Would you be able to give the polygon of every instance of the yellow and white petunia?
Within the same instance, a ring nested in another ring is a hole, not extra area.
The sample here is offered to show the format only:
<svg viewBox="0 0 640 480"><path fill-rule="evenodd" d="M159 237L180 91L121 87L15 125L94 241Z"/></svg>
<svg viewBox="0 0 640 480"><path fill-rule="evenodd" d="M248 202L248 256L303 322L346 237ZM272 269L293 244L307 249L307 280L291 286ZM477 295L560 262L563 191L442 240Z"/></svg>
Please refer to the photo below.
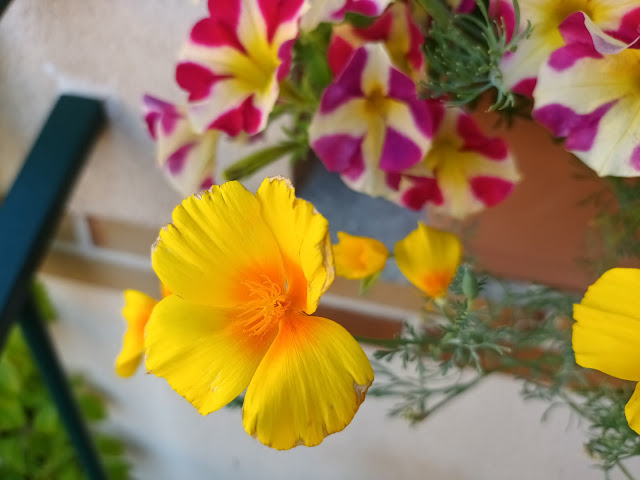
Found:
<svg viewBox="0 0 640 480"><path fill-rule="evenodd" d="M299 32L299 20L306 7L305 0L208 0L210 16L198 22L193 28L181 52L181 60L176 69L176 81L189 95L189 116L198 131L213 129L221 130L232 136L244 132L255 134L264 129L279 92L279 83L289 72L293 44Z"/></svg>
<svg viewBox="0 0 640 480"><path fill-rule="evenodd" d="M484 134L476 122L467 112L455 107L447 107L439 100L427 100L434 124L434 132L433 143L421 162L401 172L388 174L387 183L391 187L386 198L413 210L418 210L428 204L432 210L459 219L497 205L507 198L513 190L520 177L515 161L505 141L498 137L491 137Z"/></svg>
<svg viewBox="0 0 640 480"><path fill-rule="evenodd" d="M459 239L453 234L426 226L419 222L418 228L396 244L394 253L399 268L405 277L412 283L430 297L437 298L445 296L449 285L454 277L462 259L462 245Z"/></svg>
<svg viewBox="0 0 640 480"><path fill-rule="evenodd" d="M529 21L533 29L530 37L519 42L516 52L506 54L500 66L506 86L520 94L531 96L535 87L540 67L545 63L552 52L566 44L559 27L569 16L578 12L583 12L591 18L597 26L618 39L629 42L638 36L637 26L640 19L640 5L637 1L621 0L518 0L521 19L520 29L524 28ZM509 39L513 34L515 29L515 12L512 0L490 0L491 15L503 22Z"/></svg>
<svg viewBox="0 0 640 480"><path fill-rule="evenodd" d="M209 188L215 181L216 153L220 132L215 130L208 130L203 133L197 132L188 117L184 107L172 104L150 95L143 95L143 111L150 136L156 141L157 156L157 164L171 184L177 191L186 196Z"/></svg>
<svg viewBox="0 0 640 480"><path fill-rule="evenodd" d="M567 45L555 51L541 70L534 94L535 105L533 115L536 120L549 128L556 137L566 138L565 147L601 176L611 175L623 177L636 177L640 175L640 51L605 33L583 14L579 13L563 22L562 33L567 39Z"/></svg>
<svg viewBox="0 0 640 480"><path fill-rule="evenodd" d="M277 449L317 445L328 435L342 430L350 423L373 380L373 371L363 350L345 329L331 320L313 316L321 296L334 280L334 267L327 221L310 203L296 198L294 190L286 179L265 179L254 196L237 182L230 182L186 199L173 212L173 222L161 231L152 253L152 265L160 279L174 294L161 301L153 311L146 329L146 365L150 372L162 377L204 415L223 407L246 389L242 420L246 431L264 444Z"/></svg>
<svg viewBox="0 0 640 480"><path fill-rule="evenodd" d="M640 294L640 269L614 268L601 276L588 290L580 304L574 305L573 347L577 363L586 368L596 369L615 377L640 383ZM640 386L637 386L625 409L626 416L631 428L640 434Z"/></svg>
<svg viewBox="0 0 640 480"><path fill-rule="evenodd" d="M420 162L430 147L432 134L432 120L427 105L416 97L415 83L393 65L389 56L382 44L368 44L355 50L340 74L324 91L320 105L311 122L309 129L310 145L329 171L339 172L344 182L352 189L373 196L384 196L390 189L387 179L388 173L398 173Z"/></svg>

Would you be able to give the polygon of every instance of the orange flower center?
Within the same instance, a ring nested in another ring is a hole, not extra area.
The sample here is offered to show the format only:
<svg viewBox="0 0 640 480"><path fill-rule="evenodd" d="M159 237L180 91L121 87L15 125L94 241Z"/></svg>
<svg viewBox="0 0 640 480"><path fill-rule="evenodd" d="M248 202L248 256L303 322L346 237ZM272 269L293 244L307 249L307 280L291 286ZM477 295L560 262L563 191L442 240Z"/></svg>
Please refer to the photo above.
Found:
<svg viewBox="0 0 640 480"><path fill-rule="evenodd" d="M249 295L252 299L245 304L239 307L240 312L235 316L243 322L245 332L252 335L262 335L278 322L285 316L291 305L291 301L288 297L286 287L284 289L278 284L272 281L268 276L263 274L258 281L247 281L242 283L249 291Z"/></svg>

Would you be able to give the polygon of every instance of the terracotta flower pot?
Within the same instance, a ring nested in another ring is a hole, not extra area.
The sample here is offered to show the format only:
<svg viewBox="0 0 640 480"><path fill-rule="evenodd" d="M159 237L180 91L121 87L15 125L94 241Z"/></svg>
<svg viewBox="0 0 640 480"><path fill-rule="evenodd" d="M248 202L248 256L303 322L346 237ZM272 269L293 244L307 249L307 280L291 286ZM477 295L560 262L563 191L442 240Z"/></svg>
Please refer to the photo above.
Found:
<svg viewBox="0 0 640 480"><path fill-rule="evenodd" d="M511 127L495 125L499 119L496 114L478 113L476 117L488 133L504 137L514 152L523 178L513 192L504 202L464 221L461 225L455 225L450 219L435 215L428 215L430 224L459 232L463 237L468 253L486 270L504 277L539 282L561 288L582 291L598 277L579 260L588 258L587 238L592 221L599 212L594 205L580 205L585 199L606 187L605 182L556 142L547 130L532 121L518 119Z"/></svg>

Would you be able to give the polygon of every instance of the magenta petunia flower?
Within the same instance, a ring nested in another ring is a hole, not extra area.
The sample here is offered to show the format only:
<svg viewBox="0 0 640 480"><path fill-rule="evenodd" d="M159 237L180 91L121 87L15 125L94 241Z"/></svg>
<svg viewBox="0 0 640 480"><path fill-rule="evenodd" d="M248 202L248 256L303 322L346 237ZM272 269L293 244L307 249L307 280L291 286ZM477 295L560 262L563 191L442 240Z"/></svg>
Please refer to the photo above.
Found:
<svg viewBox="0 0 640 480"><path fill-rule="evenodd" d="M361 46L371 42L381 42L389 55L394 66L415 80L422 74L424 60L421 48L424 42L424 38L412 18L410 8L402 2L396 2L389 7L374 23L367 27L359 28L347 23L334 27L333 34L329 47L328 56L329 65L334 75L338 75L342 70L355 50Z"/></svg>
<svg viewBox="0 0 640 480"><path fill-rule="evenodd" d="M390 172L400 172L420 162L431 145L432 125L430 113L425 103L417 99L415 86L411 79L393 66L389 57L382 45L376 43L361 47L354 53L342 72L324 92L320 106L313 119L309 130L310 144L329 171L340 172L343 181L355 190L374 196L384 195L388 189L385 175Z"/></svg>
<svg viewBox="0 0 640 480"><path fill-rule="evenodd" d="M556 137L565 137L565 147L601 176L611 175L625 177L640 177L640 76L640 51L602 31L581 12L568 17L560 27L567 45L552 53L547 63L542 67L534 94L535 105L533 115L536 120L549 128Z"/></svg>
<svg viewBox="0 0 640 480"><path fill-rule="evenodd" d="M506 55L501 64L505 85L513 91L530 97L535 87L540 67L545 63L552 52L564 45L565 41L559 30L560 24L570 15L580 11L588 14L595 24L614 37L626 42L632 42L638 35L637 27L640 22L640 3L627 0L579 0L575 1L551 0L519 0L522 29L530 21L533 29L530 37L519 42L517 51ZM512 0L491 0L490 5L491 15L503 19L509 39L513 34L515 27L515 14Z"/></svg>
<svg viewBox="0 0 640 480"><path fill-rule="evenodd" d="M217 142L220 132L212 130L201 133L196 132L186 114L185 109L159 99L146 94L143 98L143 109L146 122L151 136L157 143L157 163L175 189L185 196L210 188L214 181Z"/></svg>
<svg viewBox="0 0 640 480"><path fill-rule="evenodd" d="M279 92L279 83L287 74L290 68L292 46L299 32L298 24L305 7L305 0L209 0L209 17L198 22L193 28L181 54L181 60L176 69L176 81L189 95L188 113L197 130L218 129L234 136L244 131L252 135L264 129Z"/></svg>
<svg viewBox="0 0 640 480"><path fill-rule="evenodd" d="M434 120L434 134L432 146L420 163L402 172L387 175L387 182L394 192L387 198L411 209L418 210L428 204L435 210L455 218L461 218L498 204L510 194L520 177L513 159L505 142L501 139L486 136L469 114L458 108L446 108L440 101L427 101Z"/></svg>

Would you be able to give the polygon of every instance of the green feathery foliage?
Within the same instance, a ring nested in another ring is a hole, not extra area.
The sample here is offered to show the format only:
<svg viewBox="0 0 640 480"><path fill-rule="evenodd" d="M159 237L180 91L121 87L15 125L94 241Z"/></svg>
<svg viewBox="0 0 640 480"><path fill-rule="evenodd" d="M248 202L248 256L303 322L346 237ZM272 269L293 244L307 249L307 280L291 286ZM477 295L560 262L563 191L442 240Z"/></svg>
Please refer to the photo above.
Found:
<svg viewBox="0 0 640 480"><path fill-rule="evenodd" d="M540 399L550 404L548 413L559 407L566 408L589 425L589 436L585 445L588 452L606 474L615 469L633 479L623 464L626 459L640 454L640 437L628 427L623 409L634 388L626 381L620 386L605 386L590 379L591 371L576 365L571 343L571 328L572 306L580 298L545 287L537 286L517 288L484 276L478 279L467 266L463 265L451 285L447 300L435 303L439 311L425 318L422 327L406 326L401 336L389 340L359 339L382 347L373 354L376 381L370 390L372 396L393 398L398 401L389 414L402 416L412 423L422 421L456 397L472 388L489 375L499 372L517 375L523 382L522 396L526 399ZM399 370L390 364L392 359L401 359ZM488 300L489 289L497 300Z"/></svg>
<svg viewBox="0 0 640 480"><path fill-rule="evenodd" d="M515 14L515 32L509 40L504 23L490 17L487 6L483 0L477 0L477 9L469 14L453 14L446 9L439 0L417 0L433 18L424 46L424 50L428 71L428 79L425 84L427 94L431 97L444 99L448 104L458 106L466 105L474 102L484 93L491 90L495 92L495 98L490 110L499 110L516 107L516 97L504 83L500 63L505 54L516 50L519 42L531 34L531 26L528 22L525 28L520 29L520 12L517 0L513 2Z"/></svg>

